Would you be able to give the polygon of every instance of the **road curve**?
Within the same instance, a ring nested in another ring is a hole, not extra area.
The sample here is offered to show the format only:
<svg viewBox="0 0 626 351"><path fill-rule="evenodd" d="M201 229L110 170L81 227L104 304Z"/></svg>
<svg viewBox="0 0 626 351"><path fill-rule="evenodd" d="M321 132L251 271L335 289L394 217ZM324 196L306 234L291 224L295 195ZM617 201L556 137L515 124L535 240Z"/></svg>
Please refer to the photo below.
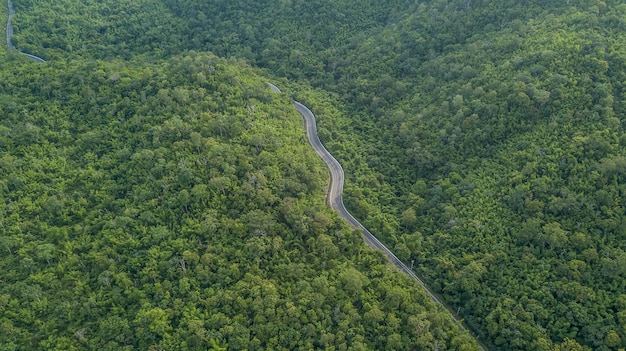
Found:
<svg viewBox="0 0 626 351"><path fill-rule="evenodd" d="M382 251L393 264L420 284L433 301L444 307L450 314L452 320L463 330L468 330L463 324L458 321L457 316L431 292L424 282L409 268L399 259L366 228L348 212L343 203L342 195L344 180L344 172L341 165L327 150L323 145L318 137L315 118L314 114L304 105L300 102L294 101L296 109L304 118L306 131L309 143L326 164L330 170L331 176L330 186L327 196L327 201L331 208L338 211L341 217L347 220L351 227L362 231L364 239L369 247ZM475 337L482 350L487 350L486 346Z"/></svg>
<svg viewBox="0 0 626 351"><path fill-rule="evenodd" d="M11 40L13 33L12 21L12 17L15 13L12 4L12 0L7 0L8 14L8 18L6 28L6 35L7 45L8 49L16 49L14 45L12 44ZM46 62L45 60L37 56L23 52L18 50L18 53L22 54L28 58L37 62Z"/></svg>

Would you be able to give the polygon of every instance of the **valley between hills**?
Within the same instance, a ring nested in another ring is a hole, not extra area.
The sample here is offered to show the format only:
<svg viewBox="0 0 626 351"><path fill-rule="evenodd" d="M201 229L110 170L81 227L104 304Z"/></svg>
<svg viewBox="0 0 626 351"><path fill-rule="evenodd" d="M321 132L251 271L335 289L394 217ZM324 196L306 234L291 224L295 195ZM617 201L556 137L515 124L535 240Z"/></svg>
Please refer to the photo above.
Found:
<svg viewBox="0 0 626 351"><path fill-rule="evenodd" d="M284 1L110 0L13 0L1 14L8 42L0 57L0 350L130 350L134 349L233 350L619 350L626 347L626 155L625 112L626 6L618 1L571 0L557 3L478 0L423 1L389 0ZM310 112L320 144L332 159L325 164L308 142L303 120Z"/></svg>

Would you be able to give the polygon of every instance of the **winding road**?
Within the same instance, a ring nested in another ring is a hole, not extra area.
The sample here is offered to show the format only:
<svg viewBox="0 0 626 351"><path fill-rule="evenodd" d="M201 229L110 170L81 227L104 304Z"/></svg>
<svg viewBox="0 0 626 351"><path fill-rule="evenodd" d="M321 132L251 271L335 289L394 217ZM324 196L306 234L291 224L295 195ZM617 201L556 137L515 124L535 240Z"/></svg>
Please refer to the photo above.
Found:
<svg viewBox="0 0 626 351"><path fill-rule="evenodd" d="M372 248L382 251L388 258L393 263L397 266L404 272L420 283L434 302L442 304L440 300L430 291L422 280L409 268L399 259L366 228L348 212L343 203L342 195L344 180L344 172L340 164L326 149L321 142L317 134L316 121L313 113L304 105L296 101L295 106L299 113L304 116L308 140L311 145L329 168L331 175L331 180L327 200L331 208L338 211L342 217L348 221L352 228L362 230L365 241ZM452 315L452 319L457 322L456 318Z"/></svg>
<svg viewBox="0 0 626 351"><path fill-rule="evenodd" d="M449 312L452 320L455 323L463 330L469 333L469 329L463 325L455 314L443 303L439 299L414 272L399 259L366 228L348 212L344 205L342 196L344 180L344 172L341 165L327 150L321 142L317 134L317 130L315 117L311 110L300 102L294 101L295 106L298 112L304 117L307 136L309 143L330 169L331 177L329 189L327 196L327 201L330 207L339 212L340 216L347 220L350 225L353 229L360 229L368 246L374 249L382 251L390 261L402 271L418 282L434 302L440 305ZM487 350L486 346L475 336L474 336L482 350ZM280 91L275 85L268 83L273 92L280 93Z"/></svg>

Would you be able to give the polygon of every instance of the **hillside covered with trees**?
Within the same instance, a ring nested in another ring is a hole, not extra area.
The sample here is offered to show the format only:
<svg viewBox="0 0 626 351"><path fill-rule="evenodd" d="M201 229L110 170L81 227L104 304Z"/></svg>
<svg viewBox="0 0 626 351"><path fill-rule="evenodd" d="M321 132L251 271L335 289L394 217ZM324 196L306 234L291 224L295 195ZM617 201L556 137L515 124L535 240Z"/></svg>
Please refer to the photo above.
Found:
<svg viewBox="0 0 626 351"><path fill-rule="evenodd" d="M162 62L180 61L191 50L240 59L261 69L265 77L288 78L291 92L313 109L319 118L320 136L347 171L345 205L406 262L414 261L417 270L494 350L617 350L626 347L626 224L625 217L626 137L624 133L626 54L626 6L619 1L573 0L559 2L474 0L430 1L250 1L64 1L16 1L15 43L18 48L57 62L84 62L83 68L105 59L119 66L122 59L161 67ZM308 156L317 167L308 184L296 171L293 182L306 187L311 200L324 191L323 170L314 156ZM29 93L41 99L59 92L51 79L48 84L32 84ZM82 94L97 94L98 83L87 85L73 77ZM257 142L268 143L265 133L276 133L274 124L258 134ZM319 212L340 223L317 202ZM5 106L15 106L17 100L10 96ZM118 79L131 85L140 78ZM266 150L265 143L249 150ZM221 195L241 196L240 190Z"/></svg>
<svg viewBox="0 0 626 351"><path fill-rule="evenodd" d="M201 350L214 349L404 349L433 347L478 349L472 338L462 331L409 278L391 269L382 254L367 249L361 238L323 204L327 177L320 161L305 140L301 120L288 97L272 93L260 73L237 61L226 61L209 54L191 52L154 65L139 61L76 61L36 64L18 55L4 55L0 133L1 227L0 343L2 350L153 349Z"/></svg>

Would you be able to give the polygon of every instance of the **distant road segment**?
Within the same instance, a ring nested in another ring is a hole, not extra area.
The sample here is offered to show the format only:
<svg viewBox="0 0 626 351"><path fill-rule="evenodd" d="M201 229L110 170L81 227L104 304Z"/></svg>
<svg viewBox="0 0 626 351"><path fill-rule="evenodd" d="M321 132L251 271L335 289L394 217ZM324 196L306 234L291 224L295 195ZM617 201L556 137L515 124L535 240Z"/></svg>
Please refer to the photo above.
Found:
<svg viewBox="0 0 626 351"><path fill-rule="evenodd" d="M8 0L7 4L8 10L8 16L6 28L6 34L7 46L9 49L13 49L15 47L12 45L11 38L13 33L12 22L12 16L14 15L14 11L13 9L11 0Z"/></svg>
<svg viewBox="0 0 626 351"><path fill-rule="evenodd" d="M12 20L12 16L15 14L11 0L7 0L7 5L9 13L6 28L6 33L7 47L10 49L16 49L11 40L13 33ZM37 62L46 62L45 60L37 56L23 52L17 51L21 54Z"/></svg>
<svg viewBox="0 0 626 351"><path fill-rule="evenodd" d="M272 91L276 93L281 93L281 90L273 84L271 83L267 83Z"/></svg>

